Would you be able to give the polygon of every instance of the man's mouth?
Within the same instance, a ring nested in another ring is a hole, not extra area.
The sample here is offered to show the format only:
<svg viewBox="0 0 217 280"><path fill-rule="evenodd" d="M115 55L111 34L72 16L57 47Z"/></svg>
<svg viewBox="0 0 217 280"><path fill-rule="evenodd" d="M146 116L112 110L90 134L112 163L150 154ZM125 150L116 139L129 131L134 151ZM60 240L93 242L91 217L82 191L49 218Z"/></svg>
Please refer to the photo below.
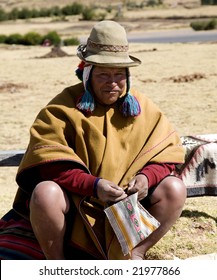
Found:
<svg viewBox="0 0 217 280"><path fill-rule="evenodd" d="M117 90L105 90L105 93L110 94L118 94L120 92Z"/></svg>

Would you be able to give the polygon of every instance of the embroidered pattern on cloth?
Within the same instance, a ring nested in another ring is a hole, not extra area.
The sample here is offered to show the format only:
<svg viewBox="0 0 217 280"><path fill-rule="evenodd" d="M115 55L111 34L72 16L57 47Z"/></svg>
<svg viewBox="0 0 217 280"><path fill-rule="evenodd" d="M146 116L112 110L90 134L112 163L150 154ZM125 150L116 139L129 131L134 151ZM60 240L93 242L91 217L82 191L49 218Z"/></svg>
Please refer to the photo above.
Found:
<svg viewBox="0 0 217 280"><path fill-rule="evenodd" d="M187 136L181 137L182 143L184 147L186 152L185 157L185 163L177 166L176 173L175 175L182 179L187 188L187 196L190 197L208 195L217 196L217 134L209 134L207 135L203 135Z"/></svg>
<svg viewBox="0 0 217 280"><path fill-rule="evenodd" d="M121 246L123 254L126 255L137 245L141 242L149 235L155 230L159 227L160 223L137 201L138 193L136 193L105 209L104 210L109 221L114 231Z"/></svg>

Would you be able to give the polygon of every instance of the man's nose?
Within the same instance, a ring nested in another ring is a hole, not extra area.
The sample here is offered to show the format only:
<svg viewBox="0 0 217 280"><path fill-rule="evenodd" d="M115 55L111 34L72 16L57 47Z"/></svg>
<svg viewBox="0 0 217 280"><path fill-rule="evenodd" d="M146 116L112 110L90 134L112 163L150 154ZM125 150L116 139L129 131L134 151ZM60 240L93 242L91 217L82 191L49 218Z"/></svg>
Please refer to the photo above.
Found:
<svg viewBox="0 0 217 280"><path fill-rule="evenodd" d="M108 79L108 82L111 84L117 84L117 80L115 76L116 75L110 75Z"/></svg>

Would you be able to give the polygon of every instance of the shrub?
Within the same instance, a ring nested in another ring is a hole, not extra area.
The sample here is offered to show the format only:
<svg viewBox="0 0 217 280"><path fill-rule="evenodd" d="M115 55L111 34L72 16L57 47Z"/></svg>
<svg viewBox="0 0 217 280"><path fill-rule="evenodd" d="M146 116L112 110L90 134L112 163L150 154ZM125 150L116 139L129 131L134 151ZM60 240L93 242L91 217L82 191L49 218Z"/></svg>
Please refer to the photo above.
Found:
<svg viewBox="0 0 217 280"><path fill-rule="evenodd" d="M217 26L217 19L213 19L211 20L207 23L205 31L206 30L212 30L216 28Z"/></svg>
<svg viewBox="0 0 217 280"><path fill-rule="evenodd" d="M13 33L15 34L12 34L6 37L8 38L5 39L5 43L8 44L22 44L23 42L23 36L17 33Z"/></svg>
<svg viewBox="0 0 217 280"><path fill-rule="evenodd" d="M69 5L64 7L63 6L62 10L61 10L63 15L71 15L71 6Z"/></svg>
<svg viewBox="0 0 217 280"><path fill-rule="evenodd" d="M36 9L32 9L31 13L32 11L32 18L38 18L40 15L40 11Z"/></svg>
<svg viewBox="0 0 217 280"><path fill-rule="evenodd" d="M201 0L201 5L217 5L217 0Z"/></svg>
<svg viewBox="0 0 217 280"><path fill-rule="evenodd" d="M0 35L0 44L5 43L7 36L5 35Z"/></svg>
<svg viewBox="0 0 217 280"><path fill-rule="evenodd" d="M27 19L32 18L32 11L27 8L22 8L24 9L18 10L18 18L21 19Z"/></svg>
<svg viewBox="0 0 217 280"><path fill-rule="evenodd" d="M57 32L56 31L52 31L50 32L44 36L42 40L45 41L45 40L49 40L52 46L53 45L58 46L60 44L61 40L61 39Z"/></svg>
<svg viewBox="0 0 217 280"><path fill-rule="evenodd" d="M27 33L23 36L17 33L12 34L8 36L1 34L0 35L0 45L1 43L10 44L15 44L30 45L34 46L36 45L40 45L47 41L49 42L49 46L53 45L58 47L60 45L61 39L59 35L58 35L56 31L51 31L53 32L50 32L44 36L42 36L36 32L29 32ZM63 44L66 46L75 45L79 45L80 41L76 38L70 37L72 38L67 38L63 40Z"/></svg>
<svg viewBox="0 0 217 280"><path fill-rule="evenodd" d="M82 13L83 9L83 5L76 2L71 5L68 5L62 8L62 14L65 15L77 15Z"/></svg>
<svg viewBox="0 0 217 280"><path fill-rule="evenodd" d="M205 22L203 21L194 21L196 22L191 22L190 25L191 28L197 31L204 30L205 26Z"/></svg>
<svg viewBox="0 0 217 280"><path fill-rule="evenodd" d="M8 19L10 20L14 20L18 19L18 9L16 8L12 9L8 14Z"/></svg>
<svg viewBox="0 0 217 280"><path fill-rule="evenodd" d="M85 7L82 12L82 19L85 20L93 20L95 16L95 12L94 12L93 8L89 7Z"/></svg>
<svg viewBox="0 0 217 280"><path fill-rule="evenodd" d="M82 13L83 9L83 5L76 2L74 2L71 6L71 10L73 15L77 15Z"/></svg>
<svg viewBox="0 0 217 280"><path fill-rule="evenodd" d="M162 5L162 1L160 0L148 0L146 5L149 6L153 7L156 6ZM141 8L142 3L140 6Z"/></svg>
<svg viewBox="0 0 217 280"><path fill-rule="evenodd" d="M216 28L217 24L217 20L216 19L212 19L209 21L197 21L190 23L191 28L195 30L195 31L206 30L211 30Z"/></svg>
<svg viewBox="0 0 217 280"><path fill-rule="evenodd" d="M39 34L35 32L30 32L26 34L25 34L23 38L23 44L26 45L40 45L42 42L42 36Z"/></svg>
<svg viewBox="0 0 217 280"><path fill-rule="evenodd" d="M31 10L25 7L21 9L14 8L9 12L8 13L4 11L4 10L0 8L0 21L11 20L22 19L26 19L40 17L62 16L69 15L77 15L82 13L83 9L83 5L79 3L75 2L71 5L67 5L62 8L55 6L50 8L32 9Z"/></svg>
<svg viewBox="0 0 217 280"><path fill-rule="evenodd" d="M3 9L0 8L0 21L3 21L8 19L8 16Z"/></svg>
<svg viewBox="0 0 217 280"><path fill-rule="evenodd" d="M63 42L65 46L79 45L80 43L78 39L76 38L66 38L68 39L64 39Z"/></svg>
<svg viewBox="0 0 217 280"><path fill-rule="evenodd" d="M50 15L55 16L62 16L62 10L57 6L56 6L50 9Z"/></svg>
<svg viewBox="0 0 217 280"><path fill-rule="evenodd" d="M39 11L39 17L49 17L50 15L50 10L45 8L41 8Z"/></svg>

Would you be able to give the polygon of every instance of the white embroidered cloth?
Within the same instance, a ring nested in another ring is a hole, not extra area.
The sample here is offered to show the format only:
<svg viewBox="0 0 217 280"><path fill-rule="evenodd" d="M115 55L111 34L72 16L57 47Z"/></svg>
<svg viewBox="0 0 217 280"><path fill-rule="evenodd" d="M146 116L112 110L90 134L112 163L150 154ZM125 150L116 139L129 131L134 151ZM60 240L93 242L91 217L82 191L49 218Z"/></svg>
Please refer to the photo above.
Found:
<svg viewBox="0 0 217 280"><path fill-rule="evenodd" d="M114 231L121 246L123 254L126 255L137 245L141 242L156 229L159 227L160 223L137 201L138 193L136 193L123 200L109 207L104 210L109 221Z"/></svg>

